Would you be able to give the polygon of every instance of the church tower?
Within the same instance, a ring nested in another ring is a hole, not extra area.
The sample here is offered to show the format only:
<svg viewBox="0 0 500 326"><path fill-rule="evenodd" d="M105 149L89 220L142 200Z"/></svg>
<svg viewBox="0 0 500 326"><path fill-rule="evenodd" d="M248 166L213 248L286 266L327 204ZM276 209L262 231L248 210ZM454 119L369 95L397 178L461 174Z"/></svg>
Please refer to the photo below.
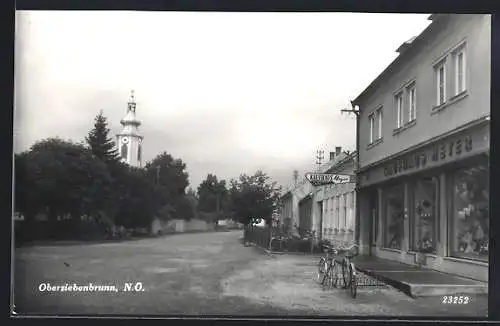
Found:
<svg viewBox="0 0 500 326"><path fill-rule="evenodd" d="M125 117L120 122L123 126L121 133L117 134L117 144L120 157L123 162L135 167L142 167L142 144L143 136L140 135L138 128L142 123L136 118L136 104L134 96L134 92L132 89L130 99L127 105L127 111Z"/></svg>

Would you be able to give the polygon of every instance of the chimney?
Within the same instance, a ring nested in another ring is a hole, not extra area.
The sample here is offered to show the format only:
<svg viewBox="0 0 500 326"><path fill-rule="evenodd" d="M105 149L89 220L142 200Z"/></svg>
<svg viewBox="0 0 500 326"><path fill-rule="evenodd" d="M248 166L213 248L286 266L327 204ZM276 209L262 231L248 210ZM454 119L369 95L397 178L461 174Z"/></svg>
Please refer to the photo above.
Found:
<svg viewBox="0 0 500 326"><path fill-rule="evenodd" d="M335 155L338 157L340 155L342 147L338 146L340 147L335 147Z"/></svg>
<svg viewBox="0 0 500 326"><path fill-rule="evenodd" d="M333 161L335 157L335 152L330 152L329 155L330 159L329 157L330 161Z"/></svg>

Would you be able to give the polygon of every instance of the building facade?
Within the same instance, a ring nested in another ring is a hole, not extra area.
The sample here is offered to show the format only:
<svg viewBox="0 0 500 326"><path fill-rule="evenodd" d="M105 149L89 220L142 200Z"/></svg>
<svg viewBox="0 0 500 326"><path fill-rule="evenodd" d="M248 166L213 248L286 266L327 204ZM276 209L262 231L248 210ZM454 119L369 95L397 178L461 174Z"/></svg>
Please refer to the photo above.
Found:
<svg viewBox="0 0 500 326"><path fill-rule="evenodd" d="M328 240L335 245L352 244L355 239L355 214L356 200L355 183L346 183L342 184L331 184L316 187L316 203L318 207L320 230L320 239ZM326 173L354 175L356 167L356 159L357 153L355 152L344 156L332 166L324 172Z"/></svg>
<svg viewBox="0 0 500 326"><path fill-rule="evenodd" d="M126 163L134 167L142 167L142 148L143 136L139 132L139 127L141 123L136 117L136 104L132 90L131 98L127 105L127 111L125 117L120 122L123 127L122 131L117 136L117 146L121 161Z"/></svg>
<svg viewBox="0 0 500 326"><path fill-rule="evenodd" d="M401 54L352 103L359 108L359 178L360 240L362 253L411 264L423 264L417 257L425 256L424 267L488 282L489 220L489 174L491 15L479 15L439 14L430 16L431 24L418 36L403 44L397 51Z"/></svg>
<svg viewBox="0 0 500 326"><path fill-rule="evenodd" d="M290 226L289 230L294 232L303 234L309 231L315 232L317 239L327 238L333 241L340 240L348 240L354 237L353 231L354 227L355 205L355 183L333 185L313 186L308 180L304 178L295 185L281 197L283 223ZM340 147L336 147L336 151L330 153L330 160L319 167L316 172L325 173L353 174L355 166L354 161L355 153L348 154L342 151Z"/></svg>

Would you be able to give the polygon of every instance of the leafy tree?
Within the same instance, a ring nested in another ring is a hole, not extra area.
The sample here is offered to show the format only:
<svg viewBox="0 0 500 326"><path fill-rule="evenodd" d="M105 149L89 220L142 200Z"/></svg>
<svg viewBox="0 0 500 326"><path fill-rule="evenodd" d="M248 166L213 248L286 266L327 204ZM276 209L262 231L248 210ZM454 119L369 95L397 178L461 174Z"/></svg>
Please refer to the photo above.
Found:
<svg viewBox="0 0 500 326"><path fill-rule="evenodd" d="M90 130L88 136L84 139L89 146L93 154L102 161L107 164L112 163L116 163L119 159L118 152L116 148L115 143L112 139L108 137L110 130L108 127L107 118L103 116L103 112L101 110L95 118L94 127Z"/></svg>
<svg viewBox="0 0 500 326"><path fill-rule="evenodd" d="M185 170L187 165L182 160L173 158L170 154L163 152L157 156L151 161L146 164L145 169L150 182L154 184L159 193L158 206L160 208L165 206L170 216L178 218L187 218L185 214L179 212L186 212L185 203L183 198L189 184L188 179L188 174ZM163 216L168 216L164 214L160 214Z"/></svg>
<svg viewBox="0 0 500 326"><path fill-rule="evenodd" d="M124 174L120 180L122 189L121 190L120 207L116 219L116 223L127 228L149 227L158 209L158 189L151 183L145 170L140 168L129 167L123 171Z"/></svg>
<svg viewBox="0 0 500 326"><path fill-rule="evenodd" d="M213 212L221 214L216 219L222 218L223 212L227 211L228 205L228 191L226 187L226 180L218 180L216 176L212 174L208 174L206 179L199 185L198 190L198 211L209 213Z"/></svg>
<svg viewBox="0 0 500 326"><path fill-rule="evenodd" d="M30 150L17 156L16 177L16 194L19 199L17 203L20 210L29 218L44 210L48 211L49 221L56 222L58 216L69 214L74 218L78 218L84 214L94 214L104 208L108 194L111 179L105 165L92 154L89 149L74 143L56 138L50 138L35 143Z"/></svg>
<svg viewBox="0 0 500 326"><path fill-rule="evenodd" d="M231 207L236 220L246 225L251 223L254 219L263 218L268 224L271 222L272 214L278 204L281 188L276 186L276 182L269 182L270 178L260 170L250 177L243 173L238 180L231 180L229 192L231 201Z"/></svg>

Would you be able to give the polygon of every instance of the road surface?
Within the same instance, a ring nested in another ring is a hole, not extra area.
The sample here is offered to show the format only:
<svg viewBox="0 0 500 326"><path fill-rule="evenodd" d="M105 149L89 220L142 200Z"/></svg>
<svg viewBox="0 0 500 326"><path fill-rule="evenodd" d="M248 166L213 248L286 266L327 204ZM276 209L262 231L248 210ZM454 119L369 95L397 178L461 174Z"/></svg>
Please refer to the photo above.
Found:
<svg viewBox="0 0 500 326"><path fill-rule="evenodd" d="M487 316L487 296L471 296L469 305L455 306L441 304L440 298L413 299L388 286L366 287L359 288L357 299L351 299L345 290L323 290L314 280L316 258L296 255L268 255L253 247L245 247L240 243L241 231L173 235L157 238L117 243L33 247L16 249L15 260L15 310L17 314L58 315L120 314L132 315L251 316L298 316L368 316ZM75 290L69 291L75 285Z"/></svg>

